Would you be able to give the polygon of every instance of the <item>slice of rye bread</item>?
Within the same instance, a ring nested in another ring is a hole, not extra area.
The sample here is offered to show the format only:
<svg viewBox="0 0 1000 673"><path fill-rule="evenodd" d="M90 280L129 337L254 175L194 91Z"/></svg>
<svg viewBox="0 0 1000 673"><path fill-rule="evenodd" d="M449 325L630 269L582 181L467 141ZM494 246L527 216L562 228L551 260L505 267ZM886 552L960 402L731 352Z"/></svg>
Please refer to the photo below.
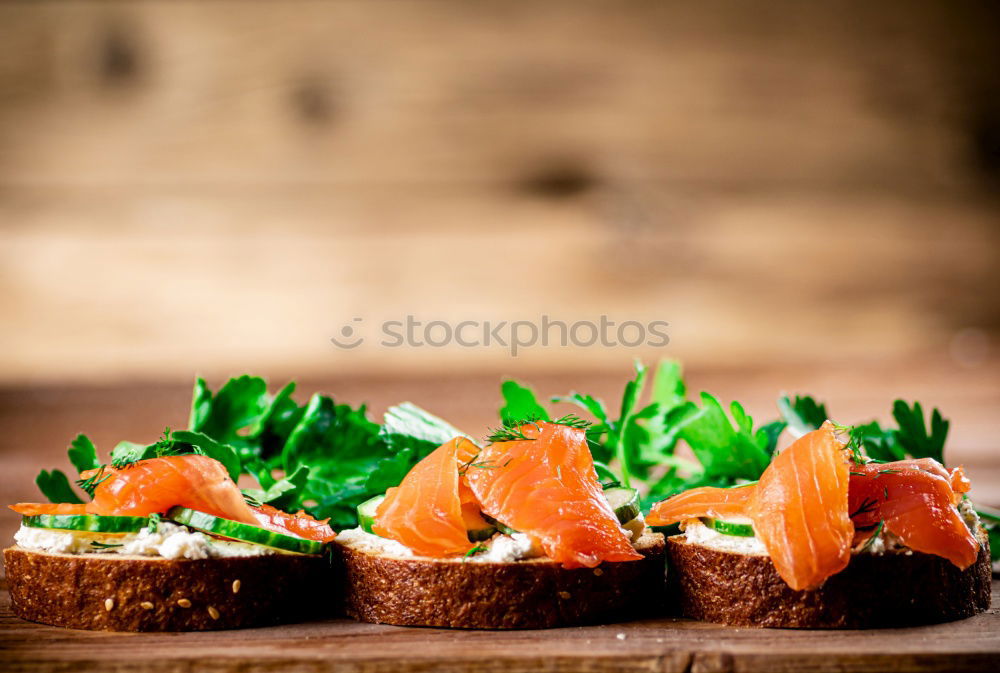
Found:
<svg viewBox="0 0 1000 673"><path fill-rule="evenodd" d="M361 621L399 625L478 629L537 629L638 618L652 609L661 608L664 585L665 547L663 535L648 532L636 541L636 548L644 557L641 561L605 562L597 567L567 570L547 557L509 562L481 562L388 556L372 550L334 544L334 560L344 581L344 609L348 615Z"/></svg>
<svg viewBox="0 0 1000 673"><path fill-rule="evenodd" d="M108 554L64 554L40 552L13 546L3 552L13 612L21 618L50 625L81 629L117 631L192 631L242 628L305 620L331 605L333 584L328 557L283 554L194 560Z"/></svg>
<svg viewBox="0 0 1000 673"><path fill-rule="evenodd" d="M991 566L988 536L982 528L978 534L981 546L976 562L964 571L942 557L917 552L891 551L879 554L855 553L846 569L831 577L816 590L794 591L782 580L768 556L739 554L688 543L682 534L667 539L668 567L668 597L686 617L729 625L789 628L872 628L936 623L965 618L989 609L991 597Z"/></svg>

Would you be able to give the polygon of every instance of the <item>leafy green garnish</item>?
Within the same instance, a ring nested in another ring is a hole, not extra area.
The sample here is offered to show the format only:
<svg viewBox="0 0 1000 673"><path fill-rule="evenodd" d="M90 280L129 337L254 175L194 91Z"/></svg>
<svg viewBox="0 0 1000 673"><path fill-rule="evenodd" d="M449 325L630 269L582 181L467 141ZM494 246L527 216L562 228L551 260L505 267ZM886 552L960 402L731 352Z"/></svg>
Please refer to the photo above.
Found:
<svg viewBox="0 0 1000 673"><path fill-rule="evenodd" d="M190 431L201 432L218 442L238 447L247 445L255 441L248 436L260 421L271 404L267 391L267 384L262 378L246 375L228 380L213 396L203 379L198 378L195 384L189 424Z"/></svg>
<svg viewBox="0 0 1000 673"><path fill-rule="evenodd" d="M385 414L383 424L379 433L383 441L396 452L411 448L419 460L438 447L456 437L465 435L455 427L408 401L388 409Z"/></svg>
<svg viewBox="0 0 1000 673"><path fill-rule="evenodd" d="M517 421L526 419L537 420L550 420L550 416L541 404L531 389L512 380L502 382L501 393L505 402L500 411L502 425L510 426Z"/></svg>
<svg viewBox="0 0 1000 673"><path fill-rule="evenodd" d="M817 402L813 397L796 395L794 401L785 394L778 398L778 407L781 414L787 423L789 430L797 437L819 428L829 417L825 404Z"/></svg>
<svg viewBox="0 0 1000 673"><path fill-rule="evenodd" d="M709 393L702 393L702 408L680 421L680 437L688 444L703 467L705 476L752 480L758 478L768 464L773 450L772 442L775 437L773 430L753 429L753 420L738 402L731 402L730 409L736 428L731 424L718 400Z"/></svg>
<svg viewBox="0 0 1000 673"><path fill-rule="evenodd" d="M269 473L255 473L260 484L268 483L267 489L243 489L244 496L247 496L260 504L268 504L279 509L287 510L295 508L298 504L297 492L304 488L308 480L309 468L305 466L299 466L293 473L275 481Z"/></svg>
<svg viewBox="0 0 1000 673"><path fill-rule="evenodd" d="M83 472L87 470L99 468L100 464L97 457L96 447L93 443L86 435L78 434L76 438L72 441L67 453L70 461L73 465L77 472Z"/></svg>
<svg viewBox="0 0 1000 673"><path fill-rule="evenodd" d="M83 501L72 488L66 475L61 471L57 469L50 471L42 470L36 478L35 482L43 494L51 503L68 503L79 504Z"/></svg>

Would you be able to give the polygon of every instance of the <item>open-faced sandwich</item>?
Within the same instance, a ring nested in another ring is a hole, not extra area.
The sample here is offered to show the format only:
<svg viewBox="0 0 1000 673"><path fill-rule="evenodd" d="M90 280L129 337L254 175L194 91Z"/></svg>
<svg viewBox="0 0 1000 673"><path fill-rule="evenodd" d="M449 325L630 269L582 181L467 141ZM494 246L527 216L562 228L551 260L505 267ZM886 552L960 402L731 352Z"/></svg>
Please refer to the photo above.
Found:
<svg viewBox="0 0 1000 673"><path fill-rule="evenodd" d="M360 527L342 532L333 545L343 569L346 612L352 617L368 622L462 628L542 628L637 617L661 606L664 564L664 540L644 526L636 491L626 488L601 488L582 424L575 417L557 420L511 423L482 447L462 435L438 447L406 474L400 485L359 506Z"/></svg>
<svg viewBox="0 0 1000 673"><path fill-rule="evenodd" d="M703 487L691 489L654 505L647 520L656 526L680 522L684 533L668 538L669 581L686 617L734 625L810 628L857 628L938 622L967 617L990 608L991 571L988 537L965 495L971 486L960 467L949 471L933 458L875 461L861 453L860 435L853 435L847 444L838 439L837 428L828 421L776 455L755 483L729 488Z"/></svg>
<svg viewBox="0 0 1000 673"><path fill-rule="evenodd" d="M82 503L61 472L43 473L39 481L56 503L20 503L10 507L24 517L13 546L3 552L13 612L26 620L73 628L124 631L184 631L237 628L303 620L334 603L326 544L336 536L328 525L301 512L294 515L255 501L236 486L239 462L233 453L200 433L179 432L147 447L123 444L110 464L99 465L93 444L82 435L70 446L70 459L80 471L80 485L93 499Z"/></svg>

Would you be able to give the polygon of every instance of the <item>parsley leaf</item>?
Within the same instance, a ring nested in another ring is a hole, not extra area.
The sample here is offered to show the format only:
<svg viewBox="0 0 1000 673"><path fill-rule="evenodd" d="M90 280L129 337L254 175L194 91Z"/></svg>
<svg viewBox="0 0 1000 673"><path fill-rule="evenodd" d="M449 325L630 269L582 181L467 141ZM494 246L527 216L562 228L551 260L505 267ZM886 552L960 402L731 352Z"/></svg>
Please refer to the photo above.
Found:
<svg viewBox="0 0 1000 673"><path fill-rule="evenodd" d="M88 470L98 468L100 464L97 458L96 448L92 441L85 435L79 433L76 438L72 441L67 453L71 462L78 473Z"/></svg>
<svg viewBox="0 0 1000 673"><path fill-rule="evenodd" d="M793 401L788 395L781 395L778 400L778 407L781 414L787 423L788 428L796 438L819 428L829 417L825 404L816 401L813 397L796 395Z"/></svg>
<svg viewBox="0 0 1000 673"><path fill-rule="evenodd" d="M702 392L702 407L680 421L680 436L690 447L703 468L706 477L723 477L752 480L757 479L770 461L771 432L761 429L754 432L752 419L738 402L734 401L729 407L736 425L734 429L718 400L710 394Z"/></svg>
<svg viewBox="0 0 1000 673"><path fill-rule="evenodd" d="M550 415L537 399L534 392L529 388L511 380L502 382L501 391L505 404L500 410L500 416L503 424L508 425L520 420L551 420Z"/></svg>
<svg viewBox="0 0 1000 673"><path fill-rule="evenodd" d="M201 378L196 380L189 424L190 431L201 432L219 442L238 447L247 446L255 441L247 436L251 431L255 430L271 403L267 391L267 385L263 378L245 375L229 380L213 395Z"/></svg>
<svg viewBox="0 0 1000 673"><path fill-rule="evenodd" d="M43 494L51 503L68 503L79 504L84 502L72 488L66 475L58 469L55 469L50 472L42 470L36 478L35 482Z"/></svg>
<svg viewBox="0 0 1000 673"><path fill-rule="evenodd" d="M930 425L930 433L928 433L925 423L923 410L919 402L914 402L911 408L905 401L896 399L893 406L893 416L900 429L894 434L894 438L905 454L915 458L929 457L943 463L943 451L949 428L950 422L944 419L937 408L933 409Z"/></svg>

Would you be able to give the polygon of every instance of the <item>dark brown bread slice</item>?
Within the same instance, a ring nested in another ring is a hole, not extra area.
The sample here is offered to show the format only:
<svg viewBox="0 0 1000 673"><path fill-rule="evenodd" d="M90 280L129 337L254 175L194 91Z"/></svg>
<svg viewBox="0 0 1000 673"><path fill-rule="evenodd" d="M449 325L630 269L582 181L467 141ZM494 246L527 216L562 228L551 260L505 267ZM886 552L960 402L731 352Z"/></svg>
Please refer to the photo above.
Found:
<svg viewBox="0 0 1000 673"><path fill-rule="evenodd" d="M855 554L846 569L830 578L818 590L794 591L778 575L769 557L720 551L689 543L681 535L668 538L668 593L685 617L736 626L803 628L871 628L936 623L965 618L987 610L991 600L991 565L987 534L981 530L979 536L982 545L976 562L964 572L942 557L919 553L889 552L882 555Z"/></svg>
<svg viewBox="0 0 1000 673"><path fill-rule="evenodd" d="M265 556L193 560L105 554L57 554L34 551L15 546L3 552L13 612L23 619L58 626L81 629L119 631L189 631L243 628L304 620L333 603L331 574L327 557L278 554Z"/></svg>
<svg viewBox="0 0 1000 673"><path fill-rule="evenodd" d="M503 563L489 563L397 558L335 544L334 558L344 581L344 601L346 614L360 621L410 626L488 629L534 629L634 619L662 606L665 562L665 548L663 535L648 533L637 541L636 549L644 556L643 560L602 564L598 567L567 570L549 559L533 559Z"/></svg>

